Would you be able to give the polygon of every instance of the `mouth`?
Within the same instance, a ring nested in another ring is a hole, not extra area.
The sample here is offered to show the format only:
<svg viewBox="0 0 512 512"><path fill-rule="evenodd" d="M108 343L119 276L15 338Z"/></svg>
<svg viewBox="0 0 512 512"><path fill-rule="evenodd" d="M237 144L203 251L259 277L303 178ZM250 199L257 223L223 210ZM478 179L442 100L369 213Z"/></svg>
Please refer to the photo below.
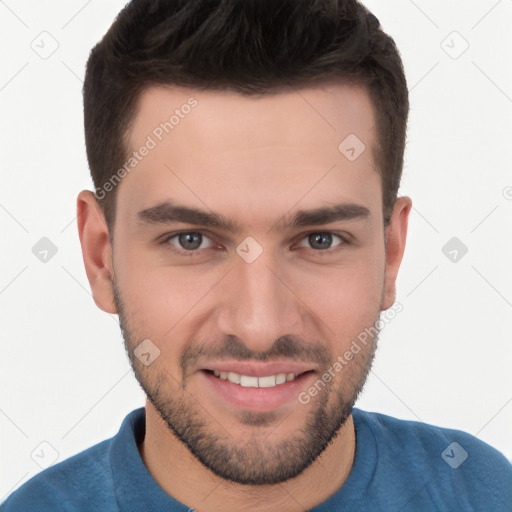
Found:
<svg viewBox="0 0 512 512"><path fill-rule="evenodd" d="M242 410L258 412L272 411L284 407L304 407L298 400L298 395L312 384L315 378L316 370L294 369L297 371L278 371L269 368L256 370L247 367L239 372L231 371L227 368L221 369L202 369L198 373L202 378L201 386L204 394L207 398L209 403L222 410Z"/></svg>

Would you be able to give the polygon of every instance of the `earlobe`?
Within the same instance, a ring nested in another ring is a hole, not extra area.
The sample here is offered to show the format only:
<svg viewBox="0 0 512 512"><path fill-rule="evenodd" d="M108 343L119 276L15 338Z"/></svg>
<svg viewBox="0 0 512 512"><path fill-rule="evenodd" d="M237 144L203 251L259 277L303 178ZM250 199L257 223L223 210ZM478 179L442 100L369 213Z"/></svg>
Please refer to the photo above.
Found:
<svg viewBox="0 0 512 512"><path fill-rule="evenodd" d="M90 284L94 300L97 306L105 312L113 314L117 313L114 301L112 283L113 276L112 259L112 250L109 237L108 229L104 215L93 193L88 190L82 190L77 197L77 223L83 258L87 276Z"/></svg>
<svg viewBox="0 0 512 512"><path fill-rule="evenodd" d="M396 281L400 265L404 254L406 243L409 213L412 207L412 201L408 196L403 196L396 199L392 217L385 233L387 241L385 247L385 277L383 299L381 307L383 311L392 306L396 299Z"/></svg>

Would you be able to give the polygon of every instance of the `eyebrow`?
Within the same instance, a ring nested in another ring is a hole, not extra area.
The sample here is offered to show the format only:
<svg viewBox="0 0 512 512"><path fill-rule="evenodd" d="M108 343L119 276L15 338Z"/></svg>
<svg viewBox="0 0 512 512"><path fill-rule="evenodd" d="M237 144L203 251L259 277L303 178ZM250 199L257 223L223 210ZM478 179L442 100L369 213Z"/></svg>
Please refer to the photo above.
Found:
<svg viewBox="0 0 512 512"><path fill-rule="evenodd" d="M231 219L217 213L174 204L166 201L155 206L139 211L136 216L139 224L148 225L168 224L177 222L193 224L225 230L237 234L242 232L242 226ZM290 218L284 216L273 225L271 230L293 228L314 225L321 225L338 221L366 220L372 216L370 210L364 206L352 203L342 203L329 207L323 207L315 209L298 211Z"/></svg>

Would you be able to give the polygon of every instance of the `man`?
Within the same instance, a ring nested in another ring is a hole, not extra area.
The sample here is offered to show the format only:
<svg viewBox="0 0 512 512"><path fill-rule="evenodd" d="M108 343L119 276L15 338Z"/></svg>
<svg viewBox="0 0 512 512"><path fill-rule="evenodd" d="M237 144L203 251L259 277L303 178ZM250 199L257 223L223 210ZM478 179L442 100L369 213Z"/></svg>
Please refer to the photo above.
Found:
<svg viewBox="0 0 512 512"><path fill-rule="evenodd" d="M512 510L512 467L499 452L468 434L353 408L370 370L376 347L380 313L393 307L396 297L395 282L405 247L411 198L397 196L402 169L408 109L407 88L399 53L374 16L354 0L213 1L134 0L126 6L89 58L84 86L84 107L87 153L96 192L82 191L78 197L78 226L86 270L96 304L105 312L118 314L130 363L148 399L145 407L129 413L116 436L38 474L9 497L0 510L200 511L356 511Z"/></svg>

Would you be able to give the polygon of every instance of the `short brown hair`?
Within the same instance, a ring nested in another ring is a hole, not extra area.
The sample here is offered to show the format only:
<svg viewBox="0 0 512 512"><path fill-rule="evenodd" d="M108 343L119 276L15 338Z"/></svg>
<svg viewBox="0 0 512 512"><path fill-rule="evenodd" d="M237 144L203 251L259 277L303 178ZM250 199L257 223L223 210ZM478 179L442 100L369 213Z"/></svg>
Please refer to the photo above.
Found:
<svg viewBox="0 0 512 512"><path fill-rule="evenodd" d="M375 109L378 139L373 155L381 178L384 225L389 223L397 196L402 172L407 120L409 109L408 91L401 58L392 38L382 31L378 19L356 0L132 0L122 10L104 37L92 50L88 60L83 90L85 138L89 166L96 191L101 190L127 159L129 130L141 92L151 85L169 84L207 90L231 90L245 95L266 94L330 81L354 82L367 88ZM115 219L116 186L110 191L96 196L105 215L111 238Z"/></svg>

